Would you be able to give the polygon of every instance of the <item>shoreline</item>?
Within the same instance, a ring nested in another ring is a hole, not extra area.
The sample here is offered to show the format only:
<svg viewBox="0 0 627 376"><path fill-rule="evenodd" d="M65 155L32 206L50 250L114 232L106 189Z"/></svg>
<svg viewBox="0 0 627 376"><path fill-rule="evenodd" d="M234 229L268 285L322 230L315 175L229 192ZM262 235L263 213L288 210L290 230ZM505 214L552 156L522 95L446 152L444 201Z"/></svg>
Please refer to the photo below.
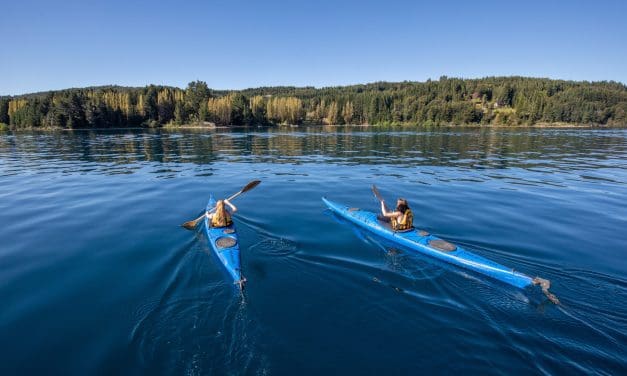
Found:
<svg viewBox="0 0 627 376"><path fill-rule="evenodd" d="M25 131L81 131L132 130L226 130L235 129L239 130L246 129L270 129L274 128L283 129L287 128L294 129L311 127L330 128L369 128L374 129L378 128L421 129L435 130L440 129L462 128L495 129L627 129L627 125L587 124L555 123L540 123L532 125L457 124L430 125L402 124L393 125L391 124L308 124L292 125L288 124L272 125L257 125L249 126L241 125L225 126L184 124L180 125L167 125L156 127L141 127L137 126L129 127L105 127L83 128L36 127L27 127L17 128L9 126L0 128L0 131L10 131L14 132Z"/></svg>

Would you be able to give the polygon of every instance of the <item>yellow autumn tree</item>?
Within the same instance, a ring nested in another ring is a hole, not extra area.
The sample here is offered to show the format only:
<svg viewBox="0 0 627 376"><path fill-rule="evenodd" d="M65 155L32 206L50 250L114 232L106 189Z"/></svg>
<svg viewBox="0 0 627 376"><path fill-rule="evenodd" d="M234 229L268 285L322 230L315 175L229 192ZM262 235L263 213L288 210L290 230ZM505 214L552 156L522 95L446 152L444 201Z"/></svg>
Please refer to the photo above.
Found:
<svg viewBox="0 0 627 376"><path fill-rule="evenodd" d="M266 108L266 115L269 121L277 123L288 124L299 124L304 115L304 110L302 102L299 98L291 97L279 97L277 98L270 98L267 103Z"/></svg>
<svg viewBox="0 0 627 376"><path fill-rule="evenodd" d="M342 112L342 117L344 121L345 124L351 124L354 114L354 108L352 102L349 101L344 104Z"/></svg>
<svg viewBox="0 0 627 376"><path fill-rule="evenodd" d="M217 98L209 98L207 102L207 114L209 119L217 124L225 125L229 125L231 122L231 115L233 107L233 96L234 95L230 94L225 96Z"/></svg>

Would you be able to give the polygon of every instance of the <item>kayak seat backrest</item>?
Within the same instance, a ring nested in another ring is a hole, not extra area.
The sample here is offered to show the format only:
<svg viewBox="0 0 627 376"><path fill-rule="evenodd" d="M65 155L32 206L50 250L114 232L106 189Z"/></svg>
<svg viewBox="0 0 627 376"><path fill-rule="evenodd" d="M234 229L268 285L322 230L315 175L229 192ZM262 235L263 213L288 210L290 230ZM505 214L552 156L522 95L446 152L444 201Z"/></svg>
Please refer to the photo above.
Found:
<svg viewBox="0 0 627 376"><path fill-rule="evenodd" d="M404 233L414 231L414 228L413 227L408 229L402 230L395 230L396 233Z"/></svg>

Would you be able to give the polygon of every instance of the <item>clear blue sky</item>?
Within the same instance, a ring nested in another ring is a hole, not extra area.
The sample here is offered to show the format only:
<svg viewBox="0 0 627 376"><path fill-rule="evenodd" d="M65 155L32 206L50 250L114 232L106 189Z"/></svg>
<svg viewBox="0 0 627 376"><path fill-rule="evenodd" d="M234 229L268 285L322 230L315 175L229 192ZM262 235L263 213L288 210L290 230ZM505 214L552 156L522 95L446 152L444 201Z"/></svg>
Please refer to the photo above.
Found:
<svg viewBox="0 0 627 376"><path fill-rule="evenodd" d="M75 0L63 1L3 0L0 4L0 95L107 84L142 86L152 83L184 87L190 81L200 79L217 89L235 89L272 85L329 86L378 81L421 81L442 76L471 78L495 75L516 75L581 80L613 80L627 83L627 1L440 1L286 1L263 0L255 1L156 1L111 0L107 1Z"/></svg>

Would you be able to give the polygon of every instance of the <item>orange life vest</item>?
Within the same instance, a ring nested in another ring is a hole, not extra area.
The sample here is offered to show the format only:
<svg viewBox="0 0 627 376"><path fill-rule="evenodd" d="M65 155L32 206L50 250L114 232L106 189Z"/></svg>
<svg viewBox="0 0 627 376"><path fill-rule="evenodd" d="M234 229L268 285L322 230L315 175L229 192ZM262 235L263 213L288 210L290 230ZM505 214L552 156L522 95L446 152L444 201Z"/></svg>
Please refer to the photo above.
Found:
<svg viewBox="0 0 627 376"><path fill-rule="evenodd" d="M413 228L413 215L412 210L408 208L405 212L400 218L400 220L397 218L392 218L391 221L392 226L393 230L397 231L401 231L406 230Z"/></svg>

